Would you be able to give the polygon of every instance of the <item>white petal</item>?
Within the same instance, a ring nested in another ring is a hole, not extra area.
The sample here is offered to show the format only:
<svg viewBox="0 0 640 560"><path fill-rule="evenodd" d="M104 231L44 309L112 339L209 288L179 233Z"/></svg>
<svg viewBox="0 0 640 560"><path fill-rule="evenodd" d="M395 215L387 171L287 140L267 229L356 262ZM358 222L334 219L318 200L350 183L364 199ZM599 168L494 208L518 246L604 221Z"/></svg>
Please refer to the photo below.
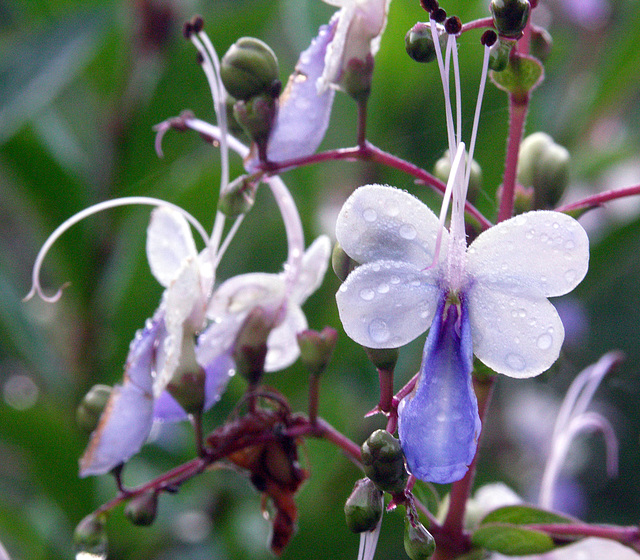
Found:
<svg viewBox="0 0 640 560"><path fill-rule="evenodd" d="M404 345L423 333L430 325L434 315L440 289L437 284L436 279L439 274L434 268L424 272L405 262L381 261L363 265L354 270L342 285L336 295L340 318L346 333L359 344L372 348L392 348Z"/></svg>
<svg viewBox="0 0 640 560"><path fill-rule="evenodd" d="M500 223L484 232L472 243L467 252L467 270L469 274L484 283L497 283L501 285L510 285L524 294L551 296L563 295L579 284L587 272L589 257L589 242L586 232L576 220L564 214L552 211L536 211L523 214Z"/></svg>
<svg viewBox="0 0 640 560"><path fill-rule="evenodd" d="M317 290L324 278L332 251L330 239L326 236L319 236L307 250L303 257L301 270L299 276L290 296L290 300L299 304L304 303L309 296Z"/></svg>
<svg viewBox="0 0 640 560"><path fill-rule="evenodd" d="M168 287L178 274L185 259L196 257L196 249L192 234L188 223L184 216L175 210L165 207L159 207L152 212L151 219L147 232L147 243L146 247L148 260L152 273L161 285Z"/></svg>
<svg viewBox="0 0 640 560"><path fill-rule="evenodd" d="M308 328L308 326L305 315L299 307L295 305L288 306L286 315L282 323L271 332L267 340L268 351L266 356L265 365L265 371L269 372L282 370L294 363L300 354L296 334Z"/></svg>
<svg viewBox="0 0 640 560"><path fill-rule="evenodd" d="M476 356L494 371L516 378L525 378L535 376L547 370L557 359L564 339L564 328L556 310L544 296L530 297L518 295L512 292L501 292L490 286L477 282L468 291L470 318L472 327L473 349Z"/></svg>
<svg viewBox="0 0 640 560"><path fill-rule="evenodd" d="M336 236L343 250L353 259L362 264L377 260L392 260L410 263L420 270L431 266L439 228L439 220L431 210L415 197L404 191L387 186L369 185L357 189L347 200L341 210L336 222ZM443 251L448 245L448 232L442 229L442 245Z"/></svg>
<svg viewBox="0 0 640 560"><path fill-rule="evenodd" d="M99 425L93 433L88 447L80 461L80 477L105 474L121 463L125 462L138 452L148 437L152 423L153 399L149 393L143 391L131 383L127 383L123 386L114 386L106 408L101 417Z"/></svg>
<svg viewBox="0 0 640 560"><path fill-rule="evenodd" d="M223 321L226 316L247 313L256 306L269 307L282 301L285 296L285 283L281 275L264 273L250 273L233 277L224 282L215 292L212 297L207 312L207 316L217 322Z"/></svg>

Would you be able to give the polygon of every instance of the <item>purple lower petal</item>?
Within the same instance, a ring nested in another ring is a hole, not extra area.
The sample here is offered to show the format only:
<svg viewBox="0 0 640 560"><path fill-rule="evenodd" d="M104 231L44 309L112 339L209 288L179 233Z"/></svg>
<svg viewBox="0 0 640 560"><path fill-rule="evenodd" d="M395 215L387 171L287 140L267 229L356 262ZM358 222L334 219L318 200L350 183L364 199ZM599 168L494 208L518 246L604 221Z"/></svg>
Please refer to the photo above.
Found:
<svg viewBox="0 0 640 560"><path fill-rule="evenodd" d="M230 379L235 373L235 363L229 354L223 354L216 359L211 363L204 367L205 371L205 410L209 409L220 400L221 396L224 392Z"/></svg>
<svg viewBox="0 0 640 560"><path fill-rule="evenodd" d="M462 479L474 457L481 425L478 413L478 406L471 379L473 354L468 311L464 299L459 306L447 304L447 294L443 294L425 345L419 380L414 391L403 400L399 409L399 436L410 472L421 480L444 484Z"/></svg>
<svg viewBox="0 0 640 560"><path fill-rule="evenodd" d="M176 422L186 420L188 419L188 415L168 391L165 389L157 399L154 404L153 416L154 420L165 422Z"/></svg>

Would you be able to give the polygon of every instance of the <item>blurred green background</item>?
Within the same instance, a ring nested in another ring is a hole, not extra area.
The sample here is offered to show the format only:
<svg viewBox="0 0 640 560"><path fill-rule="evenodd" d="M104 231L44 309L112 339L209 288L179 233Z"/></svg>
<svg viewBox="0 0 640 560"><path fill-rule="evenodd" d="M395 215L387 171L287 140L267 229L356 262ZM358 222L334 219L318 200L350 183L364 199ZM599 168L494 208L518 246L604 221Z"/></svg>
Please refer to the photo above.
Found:
<svg viewBox="0 0 640 560"><path fill-rule="evenodd" d="M254 35L269 43L279 57L283 82L293 69L297 56L335 9L318 0L0 0L0 538L13 560L72 559L71 535L79 520L115 494L110 476L79 480L76 465L88 438L75 424L75 407L92 384L118 382L130 340L158 304L161 290L149 272L143 249L149 208L127 207L99 214L74 227L57 242L45 261L43 279L51 293L65 282L71 282L58 304L20 301L29 290L32 263L42 242L65 218L94 203L119 196L143 195L160 197L183 206L210 228L214 217L220 154L193 134L169 133L164 142L164 160L155 155L153 125L188 108L205 120L213 120L210 94L191 45L181 37L181 24L198 12L220 55L241 35ZM533 501L558 401L577 371L615 347L626 352L628 361L605 381L594 406L612 420L621 442L620 477L609 481L604 473L603 446L598 438L581 438L570 458L560 506L592 520L636 524L640 515L640 461L639 446L640 360L640 207L638 199L628 199L585 215L583 222L592 235L592 261L588 277L570 297L557 302L568 327L564 356L550 373L525 382L500 379L486 434L477 484L501 479ZM554 36L554 48L546 63L546 80L534 94L526 133L543 129L571 151L573 158L567 202L598 191L640 183L640 48L640 6L634 0L542 0L534 15ZM211 471L186 484L177 495L162 495L157 523L146 529L130 526L119 508L108 521L111 560L176 560L268 558L268 524L260 513L260 497L243 476L227 471ZM445 148L442 90L435 67L414 64L404 52L404 34L416 21L427 19L416 0L393 0L376 67L369 117L369 139L380 147L430 170ZM340 452L325 442L308 441L302 459L312 475L298 495L299 531L283 558L356 558L359 539L344 526L342 507L359 472ZM336 162L284 174L303 215L308 243L320 233L330 233L339 205L356 186L369 182L389 183L412 191L438 209L439 199L403 175L371 164ZM362 417L378 399L377 376L361 350L341 332L333 362L322 380L321 415L359 444L382 420ZM219 269L220 279L245 271L279 271L286 254L281 219L265 188ZM491 219L495 219L495 192L501 180L508 112L505 95L490 84L487 88L476 156L483 168L485 188L475 203ZM146 480L193 456L193 442L188 426L168 427L132 461L124 479L131 485ZM469 132L479 75L479 33L471 32L460 40L465 128ZM338 94L323 149L355 143L355 105L345 94ZM329 272L323 286L305 305L311 327L340 326L332 300L339 281ZM298 365L266 380L289 396L294 409L306 411L307 373ZM385 517L377 558L402 558L402 516L398 511ZM244 381L234 378L222 401L206 416L207 427L219 425L243 391ZM447 0L442 6L465 21L488 14L486 1ZM419 365L422 337L402 352L396 388L405 383ZM232 174L241 174L241 161L232 160Z"/></svg>

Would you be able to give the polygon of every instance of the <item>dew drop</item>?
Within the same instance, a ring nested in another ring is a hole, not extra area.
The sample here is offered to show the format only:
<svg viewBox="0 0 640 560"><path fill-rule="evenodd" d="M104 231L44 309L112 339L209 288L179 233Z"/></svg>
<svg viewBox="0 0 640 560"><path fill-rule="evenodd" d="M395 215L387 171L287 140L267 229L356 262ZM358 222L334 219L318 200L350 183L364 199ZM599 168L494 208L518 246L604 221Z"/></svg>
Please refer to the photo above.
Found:
<svg viewBox="0 0 640 560"><path fill-rule="evenodd" d="M364 210L363 215L364 220L370 223L375 222L377 219L377 213L374 209L370 208L368 208Z"/></svg>
<svg viewBox="0 0 640 560"><path fill-rule="evenodd" d="M568 250L571 250L575 248L575 243L571 240L567 240L564 245L564 248Z"/></svg>
<svg viewBox="0 0 640 560"><path fill-rule="evenodd" d="M391 334L388 327L386 322L380 319L374 319L370 324L368 329L369 335L374 342L380 344L385 342L389 340Z"/></svg>
<svg viewBox="0 0 640 560"><path fill-rule="evenodd" d="M520 355L515 353L511 353L506 356L505 361L506 365L512 369L518 371L523 371L526 365L524 358Z"/></svg>
<svg viewBox="0 0 640 560"><path fill-rule="evenodd" d="M401 281L399 276L395 275L392 275L390 279L391 284L399 284L400 282Z"/></svg>
<svg viewBox="0 0 640 560"><path fill-rule="evenodd" d="M360 290L360 297L365 301L372 301L375 296L374 290L367 288Z"/></svg>
<svg viewBox="0 0 640 560"><path fill-rule="evenodd" d="M410 224L403 224L399 230L399 235L403 238L407 240L411 240L416 238L417 234L416 229Z"/></svg>
<svg viewBox="0 0 640 560"><path fill-rule="evenodd" d="M523 226L527 221L527 217L523 215L518 215L514 220L514 224L519 226Z"/></svg>
<svg viewBox="0 0 640 560"><path fill-rule="evenodd" d="M577 277L577 273L574 269L570 269L565 272L564 277L565 281L568 283L573 283Z"/></svg>
<svg viewBox="0 0 640 560"><path fill-rule="evenodd" d="M441 423L446 421L446 417L447 417L445 412L442 411L437 414L436 419L439 423L440 421Z"/></svg>
<svg viewBox="0 0 640 560"><path fill-rule="evenodd" d="M393 217L397 216L399 214L399 210L398 207L394 206L391 206L386 209L386 211L387 215Z"/></svg>
<svg viewBox="0 0 640 560"><path fill-rule="evenodd" d="M377 288L378 293L383 294L388 293L390 289L388 284L384 283L381 283Z"/></svg>
<svg viewBox="0 0 640 560"><path fill-rule="evenodd" d="M542 350L547 350L551 347L553 340L552 336L548 334L544 334L539 336L536 343L538 348Z"/></svg>

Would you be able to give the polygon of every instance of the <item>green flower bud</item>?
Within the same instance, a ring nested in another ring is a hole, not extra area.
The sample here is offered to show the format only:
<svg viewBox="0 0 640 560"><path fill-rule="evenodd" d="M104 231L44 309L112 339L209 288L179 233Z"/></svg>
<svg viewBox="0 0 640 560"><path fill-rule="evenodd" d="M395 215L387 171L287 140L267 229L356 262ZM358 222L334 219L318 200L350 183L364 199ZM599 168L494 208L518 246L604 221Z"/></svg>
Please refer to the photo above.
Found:
<svg viewBox="0 0 640 560"><path fill-rule="evenodd" d="M553 45L553 39L547 30L541 28L533 27L532 29L531 44L531 54L543 62L550 55Z"/></svg>
<svg viewBox="0 0 640 560"><path fill-rule="evenodd" d="M341 86L347 94L348 94L358 103L365 103L370 95L374 66L374 59L371 54L367 54L366 60L355 58L348 60L341 79Z"/></svg>
<svg viewBox="0 0 640 560"><path fill-rule="evenodd" d="M108 542L105 528L106 522L106 518L104 514L97 515L91 514L82 519L75 529L73 538L76 551L94 555L95 558L106 559L107 555Z"/></svg>
<svg viewBox="0 0 640 560"><path fill-rule="evenodd" d="M517 171L517 179L524 186L533 187L535 194L535 208L552 208L561 197L569 181L570 154L565 148L555 143L549 135L538 131L523 140L520 147Z"/></svg>
<svg viewBox="0 0 640 560"><path fill-rule="evenodd" d="M349 257L344 251L338 242L335 243L332 255L332 267L337 277L344 282L351 271L353 271L358 265L358 263Z"/></svg>
<svg viewBox="0 0 640 560"><path fill-rule="evenodd" d="M479 164L474 160L472 160L470 177L467 196L469 200L473 200L476 194L481 190L482 184L482 170ZM448 180L451 169L451 162L448 149L436 163L434 167L434 175L442 181L446 183Z"/></svg>
<svg viewBox="0 0 640 560"><path fill-rule="evenodd" d="M369 478L363 478L355 482L354 488L344 507L347 526L353 533L360 533L373 530L380 520L382 513L382 493Z"/></svg>
<svg viewBox="0 0 640 560"><path fill-rule="evenodd" d="M519 38L521 35L527 23L531 7L529 0L492 0L490 5L495 27L499 35L510 38Z"/></svg>
<svg viewBox="0 0 640 560"><path fill-rule="evenodd" d="M252 385L258 383L264 372L264 364L267 352L267 339L274 326L275 318L274 314L261 307L255 307L248 314L236 338L233 353L233 358L236 364L237 373L243 376Z"/></svg>
<svg viewBox="0 0 640 560"><path fill-rule="evenodd" d="M490 52L489 64L489 68L497 72L501 72L507 68L512 47L515 43L514 41L506 40L499 40L492 48Z"/></svg>
<svg viewBox="0 0 640 560"><path fill-rule="evenodd" d="M262 160L266 159L266 145L274 123L277 113L277 100L266 94L262 94L254 97L247 101L240 100L236 102L234 106L234 115L237 121L243 128L249 137L257 144L260 154Z"/></svg>
<svg viewBox="0 0 640 560"><path fill-rule="evenodd" d="M297 339L301 354L300 357L302 361L312 374L317 375L321 374L325 369L331 358L332 354L337 342L338 333L334 328L326 327L320 332L310 330L306 330L297 334Z"/></svg>
<svg viewBox="0 0 640 560"><path fill-rule="evenodd" d="M81 401L76 411L76 421L80 427L90 433L97 427L101 415L110 397L111 391L111 387L99 384L93 386Z"/></svg>
<svg viewBox="0 0 640 560"><path fill-rule="evenodd" d="M384 430L377 430L362 444L361 457L365 473L376 485L380 490L392 493L404 491L408 477L404 461L404 457L399 440Z"/></svg>
<svg viewBox="0 0 640 560"><path fill-rule="evenodd" d="M426 63L431 62L436 59L436 51L429 23L418 22L408 31L405 37L405 48L408 55L414 60L420 63ZM446 47L447 35L442 33L439 37L440 46L443 51Z"/></svg>
<svg viewBox="0 0 640 560"><path fill-rule="evenodd" d="M202 367L198 363L195 356L195 337L189 332L185 332L183 336L182 347L182 351L180 355L180 363L167 386L169 393L188 414L196 414L202 412L204 404L204 396L205 373Z"/></svg>
<svg viewBox="0 0 640 560"><path fill-rule="evenodd" d="M158 502L158 493L154 490L150 490L142 494L131 499L127 504L124 511L125 515L134 525L143 526L148 526L152 524L156 517Z"/></svg>
<svg viewBox="0 0 640 560"><path fill-rule="evenodd" d="M220 197L218 204L218 209L229 218L235 218L250 211L255 201L258 183L246 175L242 175L230 183Z"/></svg>
<svg viewBox="0 0 640 560"><path fill-rule="evenodd" d="M424 526L418 522L414 525L407 516L405 524L404 544L405 550L411 560L429 560L435 551L436 545L434 538Z"/></svg>
<svg viewBox="0 0 640 560"><path fill-rule="evenodd" d="M246 101L255 96L273 92L274 83L278 81L279 72L277 59L271 48L263 42L255 38L243 37L231 46L221 60L220 75L226 90L229 94L237 99Z"/></svg>

